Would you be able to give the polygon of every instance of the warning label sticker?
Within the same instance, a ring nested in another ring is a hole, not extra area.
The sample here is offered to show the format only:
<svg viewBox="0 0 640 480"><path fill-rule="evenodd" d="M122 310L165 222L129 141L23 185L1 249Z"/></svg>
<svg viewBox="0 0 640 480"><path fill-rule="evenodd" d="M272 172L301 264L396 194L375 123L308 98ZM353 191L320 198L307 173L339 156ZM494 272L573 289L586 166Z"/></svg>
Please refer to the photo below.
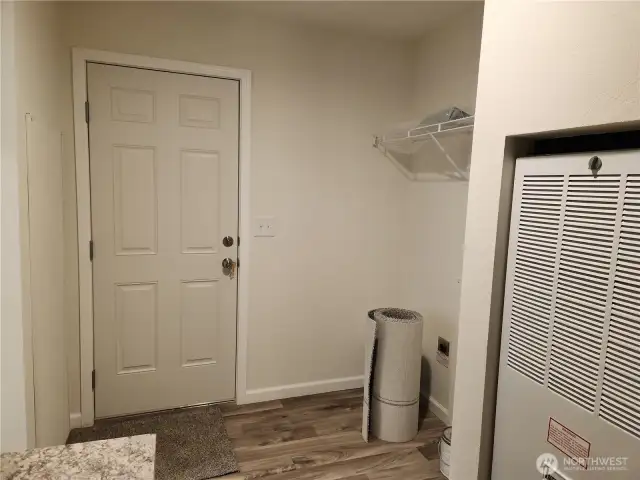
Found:
<svg viewBox="0 0 640 480"><path fill-rule="evenodd" d="M590 451L591 444L586 440L552 418L550 417L548 431L547 442L554 446L567 455L572 458L575 462L586 470Z"/></svg>

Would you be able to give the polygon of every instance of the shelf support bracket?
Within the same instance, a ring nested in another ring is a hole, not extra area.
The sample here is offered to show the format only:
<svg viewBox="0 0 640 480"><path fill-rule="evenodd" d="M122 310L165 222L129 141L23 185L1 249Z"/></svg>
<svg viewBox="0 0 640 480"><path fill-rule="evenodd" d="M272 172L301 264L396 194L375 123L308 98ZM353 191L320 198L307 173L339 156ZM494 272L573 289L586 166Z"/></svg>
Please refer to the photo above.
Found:
<svg viewBox="0 0 640 480"><path fill-rule="evenodd" d="M461 169L447 152L438 140L433 134L434 133L429 133L429 135L436 145L444 155L448 161L453 167L459 176L463 179L468 181L469 177L465 171Z"/></svg>
<svg viewBox="0 0 640 480"><path fill-rule="evenodd" d="M381 152L387 159L391 161L402 174L408 179L413 181L416 180L416 175L408 170L382 145L381 146L380 137L374 136L373 146Z"/></svg>

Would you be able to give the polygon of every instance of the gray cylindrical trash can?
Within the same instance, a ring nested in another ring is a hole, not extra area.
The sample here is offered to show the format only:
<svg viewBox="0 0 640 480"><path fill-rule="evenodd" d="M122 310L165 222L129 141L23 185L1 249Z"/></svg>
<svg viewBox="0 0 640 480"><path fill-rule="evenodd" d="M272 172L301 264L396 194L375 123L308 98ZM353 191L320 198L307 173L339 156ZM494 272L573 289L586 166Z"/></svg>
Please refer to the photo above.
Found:
<svg viewBox="0 0 640 480"><path fill-rule="evenodd" d="M370 425L371 433L380 439L391 442L404 442L412 440L418 431L422 334L423 322L422 316L418 312L393 308L384 308L373 311L376 328L376 337L370 405Z"/></svg>

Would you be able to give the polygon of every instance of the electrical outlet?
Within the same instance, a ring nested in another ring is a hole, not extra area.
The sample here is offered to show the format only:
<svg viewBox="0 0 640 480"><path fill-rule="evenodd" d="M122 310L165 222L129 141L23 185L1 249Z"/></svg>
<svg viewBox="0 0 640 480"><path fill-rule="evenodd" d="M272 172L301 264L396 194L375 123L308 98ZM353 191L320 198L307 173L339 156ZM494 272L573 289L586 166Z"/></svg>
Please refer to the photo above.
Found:
<svg viewBox="0 0 640 480"><path fill-rule="evenodd" d="M449 357L450 347L450 342L442 337L438 337L438 352L445 356Z"/></svg>
<svg viewBox="0 0 640 480"><path fill-rule="evenodd" d="M449 341L442 338L443 337L438 337L438 347L436 357L437 362L448 369L449 363L449 359L450 345Z"/></svg>

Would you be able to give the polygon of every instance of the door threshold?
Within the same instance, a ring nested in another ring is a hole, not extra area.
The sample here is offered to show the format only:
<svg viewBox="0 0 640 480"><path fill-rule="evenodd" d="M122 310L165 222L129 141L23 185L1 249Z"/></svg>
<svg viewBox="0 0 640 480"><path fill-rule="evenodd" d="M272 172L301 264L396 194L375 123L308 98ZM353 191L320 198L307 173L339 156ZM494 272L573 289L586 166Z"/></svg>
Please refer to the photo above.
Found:
<svg viewBox="0 0 640 480"><path fill-rule="evenodd" d="M95 422L102 421L127 420L146 416L171 413L184 411L211 406L217 406L231 404L235 404L235 399L216 402L206 402L159 410L152 410L129 414L104 417L97 417Z"/></svg>

